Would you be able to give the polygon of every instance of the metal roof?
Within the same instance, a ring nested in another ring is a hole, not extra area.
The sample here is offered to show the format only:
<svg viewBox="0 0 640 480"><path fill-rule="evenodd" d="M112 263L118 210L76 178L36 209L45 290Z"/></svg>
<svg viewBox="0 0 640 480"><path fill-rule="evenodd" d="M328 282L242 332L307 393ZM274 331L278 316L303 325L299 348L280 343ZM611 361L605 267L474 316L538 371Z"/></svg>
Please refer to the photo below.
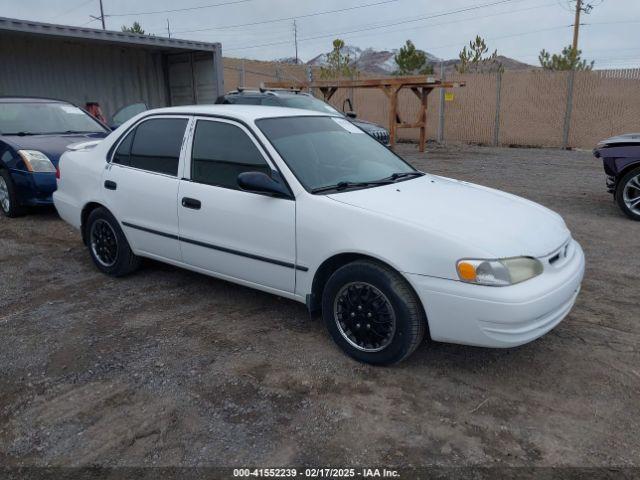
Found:
<svg viewBox="0 0 640 480"><path fill-rule="evenodd" d="M153 48L198 51L214 51L221 48L221 43L202 42L138 34L127 32L115 31L45 23L4 17L0 17L0 33L7 31L26 34L51 36L69 39L70 38L134 46L144 46Z"/></svg>

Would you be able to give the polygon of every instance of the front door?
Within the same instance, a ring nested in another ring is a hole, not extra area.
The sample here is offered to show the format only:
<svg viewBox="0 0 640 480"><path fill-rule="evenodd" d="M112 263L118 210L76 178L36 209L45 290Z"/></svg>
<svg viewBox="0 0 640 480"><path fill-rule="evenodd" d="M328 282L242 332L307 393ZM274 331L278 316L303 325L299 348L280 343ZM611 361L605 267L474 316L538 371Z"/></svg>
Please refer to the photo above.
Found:
<svg viewBox="0 0 640 480"><path fill-rule="evenodd" d="M237 177L241 172L257 171L271 175L273 170L260 146L245 127L232 121L197 118L190 147L186 150L188 159L184 174L185 179L180 182L178 209L181 246L184 262L230 279L236 279L272 289L292 293L295 287L295 201L242 191L238 188Z"/></svg>
<svg viewBox="0 0 640 480"><path fill-rule="evenodd" d="M122 140L118 145L103 177L103 185L107 206L119 221L134 252L148 256L177 261L181 260L178 223L177 202L179 183L180 160L187 125L189 121L189 117L152 117L137 124Z"/></svg>

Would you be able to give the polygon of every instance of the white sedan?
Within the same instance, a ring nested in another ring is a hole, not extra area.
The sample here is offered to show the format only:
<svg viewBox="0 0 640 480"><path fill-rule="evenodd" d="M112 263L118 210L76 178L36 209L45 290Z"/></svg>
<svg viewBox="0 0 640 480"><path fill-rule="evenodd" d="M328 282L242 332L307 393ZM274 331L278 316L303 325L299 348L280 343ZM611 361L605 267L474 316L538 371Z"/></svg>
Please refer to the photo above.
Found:
<svg viewBox="0 0 640 480"><path fill-rule="evenodd" d="M556 326L572 310L584 273L584 254L559 215L535 203L503 192L418 171L343 118L316 112L270 107L219 105L176 107L149 111L133 118L100 142L77 147L61 158L54 201L61 218L79 229L98 270L117 277L134 271L144 256L305 303L312 312L319 309L335 342L350 356L375 365L399 362L415 350L427 332L433 340L488 347L513 347L535 340Z"/></svg>

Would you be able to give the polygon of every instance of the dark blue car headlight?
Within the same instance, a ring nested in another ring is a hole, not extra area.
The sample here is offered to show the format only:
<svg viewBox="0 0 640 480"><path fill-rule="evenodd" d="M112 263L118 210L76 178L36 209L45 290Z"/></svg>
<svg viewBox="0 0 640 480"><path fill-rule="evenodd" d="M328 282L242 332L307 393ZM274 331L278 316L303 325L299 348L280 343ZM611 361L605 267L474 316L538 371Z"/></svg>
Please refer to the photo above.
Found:
<svg viewBox="0 0 640 480"><path fill-rule="evenodd" d="M18 153L20 155L24 162L28 171L34 173L55 173L56 169L50 159L42 152L34 150L19 150Z"/></svg>

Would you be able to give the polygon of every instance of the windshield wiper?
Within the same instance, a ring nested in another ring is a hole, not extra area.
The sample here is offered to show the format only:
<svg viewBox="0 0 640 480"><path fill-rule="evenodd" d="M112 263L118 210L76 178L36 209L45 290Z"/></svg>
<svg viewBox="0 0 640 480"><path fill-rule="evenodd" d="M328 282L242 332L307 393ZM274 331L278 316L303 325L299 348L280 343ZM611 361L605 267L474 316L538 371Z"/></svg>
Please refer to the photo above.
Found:
<svg viewBox="0 0 640 480"><path fill-rule="evenodd" d="M103 132L95 131L88 131L70 130L66 130L68 131L60 132L60 134L84 134L97 133L101 133Z"/></svg>
<svg viewBox="0 0 640 480"><path fill-rule="evenodd" d="M424 174L423 172L415 171L411 171L409 172L402 172L394 173L384 180L390 180L394 181L405 178L423 176Z"/></svg>
<svg viewBox="0 0 640 480"><path fill-rule="evenodd" d="M348 188L359 187L367 187L371 186L386 185L394 182L389 179L382 179L384 180L368 181L361 182L343 181L336 183L338 184L319 187L315 188L311 190L311 193L318 193L335 190L338 191L344 190Z"/></svg>
<svg viewBox="0 0 640 480"><path fill-rule="evenodd" d="M2 135L9 136L25 136L40 135L40 133L37 133L25 131L19 131L21 132L2 133Z"/></svg>

